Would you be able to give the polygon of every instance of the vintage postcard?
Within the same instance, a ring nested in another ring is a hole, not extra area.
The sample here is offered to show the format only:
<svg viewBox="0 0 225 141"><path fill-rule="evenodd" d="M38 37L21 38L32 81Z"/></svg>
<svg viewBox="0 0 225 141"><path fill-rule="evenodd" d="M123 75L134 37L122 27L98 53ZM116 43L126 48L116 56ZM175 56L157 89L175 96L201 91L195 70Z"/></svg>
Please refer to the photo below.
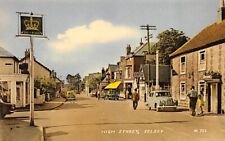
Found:
<svg viewBox="0 0 225 141"><path fill-rule="evenodd" d="M126 141L225 141L225 136L225 51L225 0L108 0L0 0L0 141Z"/></svg>

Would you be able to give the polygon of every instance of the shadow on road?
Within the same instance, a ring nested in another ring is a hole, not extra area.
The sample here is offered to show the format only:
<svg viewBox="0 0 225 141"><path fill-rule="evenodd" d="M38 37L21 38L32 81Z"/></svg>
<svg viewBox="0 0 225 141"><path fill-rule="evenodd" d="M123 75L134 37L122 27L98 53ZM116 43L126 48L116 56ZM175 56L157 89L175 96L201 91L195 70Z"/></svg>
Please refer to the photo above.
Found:
<svg viewBox="0 0 225 141"><path fill-rule="evenodd" d="M47 128L52 128L59 127L74 126L82 126L97 125L134 125L132 124L137 125L142 125L157 124L171 124L178 123L182 123L191 122L189 121L181 120L183 121L166 121L150 122L117 122L119 123L113 122L97 123L85 123L81 124L83 123L79 124L81 123L74 124L64 125L50 126L44 127Z"/></svg>
<svg viewBox="0 0 225 141"><path fill-rule="evenodd" d="M45 137L49 138L50 137L56 136L67 135L69 133L62 131L55 131L57 132L52 132L45 134Z"/></svg>
<svg viewBox="0 0 225 141"><path fill-rule="evenodd" d="M74 103L77 101L69 101L67 102L66 102L61 106L55 109L55 110L70 109L87 108L91 108L96 106L89 104L80 104Z"/></svg>
<svg viewBox="0 0 225 141"><path fill-rule="evenodd" d="M90 100L90 98L86 97L81 97L79 96L78 95L77 100L80 101Z"/></svg>

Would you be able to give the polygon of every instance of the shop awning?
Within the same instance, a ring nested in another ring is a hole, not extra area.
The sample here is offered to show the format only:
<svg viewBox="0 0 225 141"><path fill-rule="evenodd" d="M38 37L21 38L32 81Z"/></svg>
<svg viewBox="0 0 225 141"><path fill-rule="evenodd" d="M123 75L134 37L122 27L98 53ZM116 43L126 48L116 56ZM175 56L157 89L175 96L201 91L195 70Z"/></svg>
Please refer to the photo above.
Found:
<svg viewBox="0 0 225 141"><path fill-rule="evenodd" d="M109 84L104 88L106 89L117 89L121 83L121 81L115 81L117 82L113 82Z"/></svg>

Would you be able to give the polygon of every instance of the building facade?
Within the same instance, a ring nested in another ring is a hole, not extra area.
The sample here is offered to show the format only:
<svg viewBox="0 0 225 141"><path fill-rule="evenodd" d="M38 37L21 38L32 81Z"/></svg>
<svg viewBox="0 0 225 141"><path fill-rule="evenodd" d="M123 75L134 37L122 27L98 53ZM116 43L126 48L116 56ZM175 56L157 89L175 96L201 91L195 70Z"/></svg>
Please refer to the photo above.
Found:
<svg viewBox="0 0 225 141"><path fill-rule="evenodd" d="M188 102L187 93L193 85L198 92L204 94L205 111L215 113L223 113L225 108L225 84L224 86L225 78L225 58L224 54L225 50L225 33L224 8L224 4L223 0L221 2L218 14L218 20L215 24L210 25L204 29L199 33L180 48L170 55L171 59L172 69L171 83L172 87L172 93L175 98L179 100L180 105L184 106L188 106Z"/></svg>
<svg viewBox="0 0 225 141"><path fill-rule="evenodd" d="M19 60L13 55L9 52L4 49L5 48L0 47L0 92L0 97L2 98L4 102L11 103L16 105L16 107L24 107L29 104L28 87L29 89L29 81L28 77L30 77L26 74L20 74L19 67Z"/></svg>

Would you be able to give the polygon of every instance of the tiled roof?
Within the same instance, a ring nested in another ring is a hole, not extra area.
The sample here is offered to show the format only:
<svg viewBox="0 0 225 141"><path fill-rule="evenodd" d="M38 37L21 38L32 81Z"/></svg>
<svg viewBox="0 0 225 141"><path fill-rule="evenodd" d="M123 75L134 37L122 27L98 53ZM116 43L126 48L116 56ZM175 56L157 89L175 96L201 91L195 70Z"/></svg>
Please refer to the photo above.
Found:
<svg viewBox="0 0 225 141"><path fill-rule="evenodd" d="M110 64L109 63L108 69L112 72L113 72L117 71L118 67L118 65Z"/></svg>
<svg viewBox="0 0 225 141"><path fill-rule="evenodd" d="M191 52L199 50L205 48L215 45L220 44L225 42L225 21L223 21L219 23L215 23L205 28L195 36L187 42L181 47L171 54L170 55L171 58L175 57L182 54Z"/></svg>
<svg viewBox="0 0 225 141"><path fill-rule="evenodd" d="M5 48L0 47L0 57L15 57L13 54L4 49Z"/></svg>

